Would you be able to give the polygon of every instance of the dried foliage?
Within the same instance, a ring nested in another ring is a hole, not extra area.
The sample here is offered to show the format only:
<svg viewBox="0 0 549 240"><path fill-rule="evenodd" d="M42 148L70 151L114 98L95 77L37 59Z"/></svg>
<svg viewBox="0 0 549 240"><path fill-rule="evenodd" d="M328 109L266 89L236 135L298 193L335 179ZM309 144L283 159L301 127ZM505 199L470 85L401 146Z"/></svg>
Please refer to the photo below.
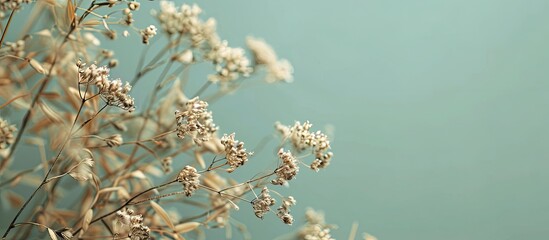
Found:
<svg viewBox="0 0 549 240"><path fill-rule="evenodd" d="M0 41L0 114L0 200L18 210L15 214L0 214L11 221L3 235L7 239L45 238L64 239L204 239L209 229L241 226L230 214L241 208L262 218L270 214L288 225L295 221L289 209L297 203L292 196L283 196L273 189L294 180L301 166L317 171L326 167L332 157L328 137L320 131L312 131L312 125L308 122L287 126L275 124L280 136L273 158L277 167L252 176L239 176L237 170L253 159L253 154L244 148L244 141L235 139L235 133L223 133L214 122L209 106L225 95L236 91L249 82L248 77L263 78L266 84L292 81L293 68L287 60L278 58L274 50L263 40L251 37L247 39L248 49L231 46L217 34L215 19L202 19L200 6L161 1L159 9L152 12L157 22L145 23L135 18L134 12L145 8L135 1L104 0L100 1L43 1L1 0L0 17L2 21L2 37ZM100 38L137 45L146 44L148 50L142 53L135 74L122 74L113 79L110 75L111 69L125 64L115 59L116 50L103 49ZM193 94L187 88L189 68L199 64L210 64L212 72L202 80L203 87ZM144 78L157 80L144 106L137 105L133 97L143 97L131 92ZM331 239L327 227L319 222L308 227L295 236L304 239ZM14 15L23 14L22 8L28 16L26 23L21 23L24 38L10 42ZM20 151L23 143L39 150L29 158ZM29 194L22 194L23 184L34 190ZM141 41L123 37L137 34ZM157 44L157 39L165 39L166 45ZM31 25L39 18L43 24ZM273 209L278 201L280 206Z"/></svg>

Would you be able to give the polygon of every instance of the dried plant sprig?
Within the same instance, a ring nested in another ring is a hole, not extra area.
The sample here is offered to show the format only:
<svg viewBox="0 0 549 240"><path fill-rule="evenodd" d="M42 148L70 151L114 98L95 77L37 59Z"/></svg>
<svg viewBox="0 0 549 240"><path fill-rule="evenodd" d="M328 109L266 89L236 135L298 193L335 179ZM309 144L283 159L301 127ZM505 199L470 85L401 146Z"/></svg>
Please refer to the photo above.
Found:
<svg viewBox="0 0 549 240"><path fill-rule="evenodd" d="M278 122L275 125L276 130L280 133L285 142L287 139L291 144L293 149L298 152L302 152L308 150L314 154L315 158L310 165L311 169L318 171L328 166L333 155L334 154L330 151L330 142L327 135L320 131L312 132L311 130L312 124L307 121L302 124L300 122L296 122L293 126L285 126Z"/></svg>
<svg viewBox="0 0 549 240"><path fill-rule="evenodd" d="M195 168L187 165L180 172L177 178L178 182L182 183L184 190L186 196L191 196L196 189L198 189L200 182L199 178L200 176Z"/></svg>
<svg viewBox="0 0 549 240"><path fill-rule="evenodd" d="M261 218L275 205L274 193L280 197L281 205L272 212L285 223L292 224L293 220L290 209L295 203L292 197L284 197L268 184L285 185L296 176L302 156L297 155L301 150L284 151L280 146L276 169L258 173L249 180L239 181L223 177L224 172L232 173L243 166L253 155L244 148L244 143L235 139L235 133L219 136L206 100L211 104L230 91L235 91L248 75L259 73L255 69L266 68L266 81L289 81L291 77L291 65L278 58L270 46L263 42L265 51L273 56L261 58L261 48L250 45L255 62L249 60L244 49L231 46L217 35L217 23L213 18L200 19L201 9L196 5L183 5L177 8L173 3L161 2L161 10L154 15L160 23L158 29L152 25L142 30L134 25L134 12L141 7L137 1L92 1L88 8L83 8L71 1L47 5L55 22L50 27L28 34L31 38L15 39L13 43L4 44L0 54L7 53L11 56L0 59L0 98L8 100L0 108L28 111L22 120L19 129L9 134L3 131L6 150L0 152L5 157L0 166L0 171L9 169L8 175L1 175L0 188L32 182L43 169L46 174L42 181L36 180L31 186L37 189L25 200L19 200L22 204L3 236L16 238L43 237L42 233L30 231L27 226L45 227L57 237L90 239L103 237L114 238L146 239L168 236L176 239L191 231L201 232L209 228L237 226L243 228L231 215L243 203L250 203L255 215ZM167 37L168 43L146 65L143 59L149 59L149 50L143 53L131 84L110 78L110 69L124 63L115 59L113 50L103 49L97 33L105 35L109 39L120 41L111 25L127 25L129 30L137 32L146 44L153 38ZM42 164L31 169L12 170L8 160L22 136L42 143ZM131 88L146 74L155 74L155 69L161 70L147 106L140 112L129 114L137 108L130 94ZM200 61L214 64L215 72L190 99L184 93L188 69ZM306 146L319 160L318 169L326 166L332 154L322 147L323 135L311 133L312 139ZM170 212L167 207L172 201L205 210L204 214L192 216ZM81 189L84 193L72 202L63 199L62 193ZM33 222L16 222L27 212L32 212ZM147 213L151 206L161 213L163 221ZM79 181L78 185L73 181L60 184L60 180L68 175ZM221 87L210 96L207 87L219 83ZM43 200L33 199L40 189L47 191ZM154 186L158 178L173 177L169 182ZM186 166L175 176L168 175L172 169ZM210 154L216 156L209 166L203 160ZM126 111L109 111L108 106L115 106ZM45 116L31 119L31 111ZM89 151L89 156L79 156L81 150ZM182 154L196 157L196 159L179 158ZM106 15L100 7L112 7ZM181 184L177 190L170 188L177 182ZM47 159L48 151L54 152L52 159ZM83 59L74 68L74 59ZM209 202L198 201L207 195ZM41 111L33 111L38 102ZM63 212L58 209L60 202L64 208ZM169 88L169 93L163 97L163 92ZM129 153L127 146L133 146L133 150ZM8 27L2 33L3 40ZM176 116L170 115L177 109ZM254 199L248 200L253 192Z"/></svg>
<svg viewBox="0 0 549 240"><path fill-rule="evenodd" d="M278 153L279 158L282 162L280 167L276 170L277 178L272 180L271 182L276 185L282 185L293 179L297 174L299 171L299 167L297 159L296 159L289 150L285 152L283 148L281 148Z"/></svg>
<svg viewBox="0 0 549 240"><path fill-rule="evenodd" d="M225 158L230 167L230 168L226 171L230 173L240 166L244 165L248 160L248 156L254 154L251 152L247 152L244 146L244 142L239 141L235 139L235 133L233 133L229 135L224 135L221 139L221 144L224 146L226 155Z"/></svg>
<svg viewBox="0 0 549 240"><path fill-rule="evenodd" d="M252 201L252 205L254 212L257 217L262 219L266 213L270 212L270 207L274 205L275 205L276 202L274 198L272 198L267 187L264 187L258 197Z"/></svg>
<svg viewBox="0 0 549 240"><path fill-rule="evenodd" d="M218 130L217 126L213 123L212 112L207 110L208 104L204 101L198 99L200 98L196 97L186 102L186 110L182 112L178 110L175 112L177 124L177 134L179 138L184 139L186 135L191 137L195 143L199 145L206 141L208 141L213 134Z"/></svg>
<svg viewBox="0 0 549 240"><path fill-rule="evenodd" d="M10 145L14 143L15 139L14 133L17 131L16 125L10 124L4 119L0 118L0 150L5 149L7 149Z"/></svg>

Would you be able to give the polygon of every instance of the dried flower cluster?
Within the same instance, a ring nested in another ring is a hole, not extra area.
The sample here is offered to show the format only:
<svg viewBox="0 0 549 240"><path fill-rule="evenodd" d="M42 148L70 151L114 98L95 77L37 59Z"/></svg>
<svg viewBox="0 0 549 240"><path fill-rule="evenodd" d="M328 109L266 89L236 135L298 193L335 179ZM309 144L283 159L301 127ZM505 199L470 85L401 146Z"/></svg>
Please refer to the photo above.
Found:
<svg viewBox="0 0 549 240"><path fill-rule="evenodd" d="M202 239L212 228L225 228L229 237L231 229L238 229L247 240L247 231L233 213L241 208L259 218L268 217L269 210L286 225L295 223L290 209L297 203L293 197L281 194L274 189L294 181L308 150L316 158L310 166L314 170L326 167L332 157L328 137L320 132L312 132L309 122L288 127L277 125L284 138L273 148L279 153L271 155L275 168L262 169L252 174L243 169L254 154L246 150L244 141L235 139L236 134L223 132L214 122L208 105L218 103L218 99L236 91L258 77L267 82L288 82L292 80L292 66L287 60L279 58L270 45L257 38L247 38L247 48L232 46L218 35L216 19L201 19L202 9L196 5L177 5L172 1L160 1L160 10L152 12L156 23L142 22L135 11L156 6L155 2L110 0L100 1L48 1L0 0L0 24L3 37L0 41L0 138L0 201L11 206L10 210L2 210L1 214L8 222L1 239L160 239ZM115 73L128 82L109 77L128 62L116 59L117 49L105 49L103 41L127 41L131 44L140 45L139 41L132 42L127 38L117 38L117 31L123 31L123 37L135 36L148 46L141 56L134 71ZM308 232L309 239L330 239L326 226L319 223ZM134 101L132 88L140 91L142 81L153 81L154 86L141 100L149 102ZM201 63L211 65L214 69L201 78L189 77L189 70ZM29 11L19 30L9 25L20 18L22 3L30 3L24 7L39 7ZM195 92L190 81L203 86ZM30 150L23 158L22 145ZM9 11L11 21L1 20ZM255 77L244 81L250 74ZM34 190L29 196L28 187ZM33 25L39 19L41 24Z"/></svg>
<svg viewBox="0 0 549 240"><path fill-rule="evenodd" d="M212 134L213 134L217 131L217 127L213 122L212 116L212 112L207 110L208 105L205 101L201 101L197 96L187 102L185 105L186 106L186 110L182 112L178 110L175 112L177 124L177 133L178 137L182 139L186 136L190 136L196 144L201 144L201 143L209 140Z"/></svg>
<svg viewBox="0 0 549 240"><path fill-rule="evenodd" d="M116 212L116 216L115 225L119 227L119 229L114 229L117 230L127 231L130 233L128 235L131 240L144 240L149 239L150 235L150 231L149 227L145 226L143 217L139 214L135 214L133 210L127 208ZM120 234L116 230L115 233Z"/></svg>
<svg viewBox="0 0 549 240"><path fill-rule="evenodd" d="M230 173L240 166L244 165L248 161L248 156L254 154L250 152L246 152L246 150L244 147L244 142L239 141L235 140L235 133L228 135L224 135L221 139L221 143L225 149L225 157L230 168L226 171Z"/></svg>
<svg viewBox="0 0 549 240"><path fill-rule="evenodd" d="M94 64L90 65L89 67L85 67L86 64L79 61L77 64L79 75L79 83L82 84L93 85L97 87L101 96L108 105L115 106L127 111L131 112L135 110L134 98L133 98L128 94L131 90L131 86L127 81L124 85L120 79L113 80L109 79L109 70L106 66L98 67Z"/></svg>
<svg viewBox="0 0 549 240"><path fill-rule="evenodd" d="M276 129L277 129L284 139L288 139L291 143L294 149L299 152L302 152L306 150L311 150L315 157L315 160L310 164L310 168L317 171L328 166L333 155L333 153L329 151L330 145L327 135L319 131L313 132L310 131L312 124L307 121L304 123L296 122L292 127L286 126L279 123L274 124Z"/></svg>
<svg viewBox="0 0 549 240"><path fill-rule="evenodd" d="M5 120L1 118L0 119L0 150L8 148L10 145L14 143L15 139L14 133L18 130L17 129L15 125L11 125Z"/></svg>
<svg viewBox="0 0 549 240"><path fill-rule="evenodd" d="M272 180L272 183L276 185L282 185L291 180L296 176L299 171L299 167L297 159L296 159L289 150L285 152L283 148L281 148L278 153L278 155L282 162L281 164L282 164L276 171L277 178Z"/></svg>
<svg viewBox="0 0 549 240"><path fill-rule="evenodd" d="M187 196L191 196L196 189L198 189L200 182L199 178L200 176L195 168L187 165L180 172L177 178L178 182L182 183L184 190L185 195Z"/></svg>
<svg viewBox="0 0 549 240"><path fill-rule="evenodd" d="M334 240L330 233L331 226L325 223L324 214L316 211L312 209L308 209L306 212L306 219L307 223L299 230L298 238L302 240Z"/></svg>
<svg viewBox="0 0 549 240"><path fill-rule="evenodd" d="M275 205L276 202L274 198L272 198L267 187L264 187L258 197L252 201L252 204L254 212L257 217L262 219L266 213L270 212L270 207L274 205Z"/></svg>

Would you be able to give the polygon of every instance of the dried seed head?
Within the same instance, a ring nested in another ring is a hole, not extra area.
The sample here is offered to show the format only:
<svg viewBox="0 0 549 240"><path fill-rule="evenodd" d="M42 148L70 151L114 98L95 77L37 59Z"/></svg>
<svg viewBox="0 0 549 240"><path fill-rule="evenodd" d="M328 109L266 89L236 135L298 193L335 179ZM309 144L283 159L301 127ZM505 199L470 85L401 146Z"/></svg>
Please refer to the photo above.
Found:
<svg viewBox="0 0 549 240"><path fill-rule="evenodd" d="M199 179L200 175L194 167L186 165L180 172L177 178L177 181L181 182L183 186L184 190L186 196L191 196L196 189L198 189L198 187L200 183Z"/></svg>
<svg viewBox="0 0 549 240"><path fill-rule="evenodd" d="M224 144L227 163L231 166L227 171L230 173L234 171L238 167L243 165L248 161L248 156L254 154L251 152L246 152L246 149L244 147L244 142L242 142L235 140L235 133L228 135L225 134L221 139L221 143Z"/></svg>
<svg viewBox="0 0 549 240"><path fill-rule="evenodd" d="M77 63L79 75L79 82L82 84L91 84L96 86L99 90L101 96L108 105L115 106L127 111L132 112L135 108L134 99L128 94L131 90L131 85L127 82L123 85L121 79L109 80L109 70L106 66L98 67L94 64L90 65L89 67L85 67L85 63L81 63L80 59Z"/></svg>
<svg viewBox="0 0 549 240"><path fill-rule="evenodd" d="M291 180L296 176L299 171L299 166L297 161L290 151L284 152L284 148L281 148L278 153L278 155L282 162L281 166L277 168L276 172L277 178L272 180L272 183L276 185L282 185L286 183L287 181Z"/></svg>
<svg viewBox="0 0 549 240"><path fill-rule="evenodd" d="M294 219L292 215L290 213L290 207L295 205L296 203L295 199L291 196L290 196L287 198L283 199L282 204L277 210L277 217L278 217L286 224L290 225L293 223Z"/></svg>
<svg viewBox="0 0 549 240"><path fill-rule="evenodd" d="M13 144L15 140L15 135L14 135L17 130L16 126L15 125L11 125L5 120L1 118L0 119L0 150L9 148L11 144Z"/></svg>
<svg viewBox="0 0 549 240"><path fill-rule="evenodd" d="M197 96L187 102L185 105L186 106L186 110L182 112L178 111L175 112L177 124L177 136L182 139L186 136L190 136L196 144L200 145L204 142L209 140L212 135L216 132L218 128L213 122L212 113L206 110L208 105L205 101L201 101Z"/></svg>
<svg viewBox="0 0 549 240"><path fill-rule="evenodd" d="M252 201L252 205L254 212L257 217L262 219L265 214L270 211L270 207L274 205L276 203L275 199L270 196L269 191L266 186L264 187L261 192L261 193L257 198Z"/></svg>

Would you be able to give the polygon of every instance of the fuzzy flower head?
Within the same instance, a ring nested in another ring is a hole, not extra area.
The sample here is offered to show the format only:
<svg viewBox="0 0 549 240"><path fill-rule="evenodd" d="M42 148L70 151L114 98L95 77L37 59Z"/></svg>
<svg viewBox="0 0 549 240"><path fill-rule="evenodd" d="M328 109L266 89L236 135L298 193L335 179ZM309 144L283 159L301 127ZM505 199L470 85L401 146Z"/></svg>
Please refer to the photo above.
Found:
<svg viewBox="0 0 549 240"><path fill-rule="evenodd" d="M5 120L1 118L0 119L0 150L5 149L7 149L10 145L14 143L15 139L15 135L14 134L17 130L16 126L15 125L11 125Z"/></svg>
<svg viewBox="0 0 549 240"><path fill-rule="evenodd" d="M113 80L109 79L109 69L105 66L99 67L93 64L88 67L85 67L86 64L79 61L77 63L79 78L79 84L86 84L95 85L98 89L103 100L110 106L115 106L127 111L132 112L135 108L134 99L128 94L131 90L131 86L127 81L124 85L120 79Z"/></svg>
<svg viewBox="0 0 549 240"><path fill-rule="evenodd" d="M246 150L244 147L244 142L242 142L235 140L235 132L229 135L225 135L221 138L221 142L225 149L226 158L227 162L230 166L230 167L227 171L230 173L234 171L238 167L244 165L247 161L249 155L254 154L250 152L246 152Z"/></svg>
<svg viewBox="0 0 549 240"><path fill-rule="evenodd" d="M278 185L282 185L286 183L287 181L292 180L296 176L299 171L299 167L298 162L295 157L294 157L290 151L284 152L284 149L281 148L278 153L279 158L280 158L282 163L280 167L277 168L276 172L277 178L273 180L272 181L273 184Z"/></svg>
<svg viewBox="0 0 549 240"><path fill-rule="evenodd" d="M197 96L187 102L185 105L186 106L186 110L182 112L178 110L175 112L177 124L177 134L179 138L183 139L187 136L190 136L196 144L200 145L204 142L209 140L212 135L217 131L218 127L214 124L212 116L212 112L207 110L208 105L205 101L201 101Z"/></svg>
<svg viewBox="0 0 549 240"><path fill-rule="evenodd" d="M251 37L247 37L246 42L248 47L251 51L253 55L255 60L255 64L265 66L267 71L266 82L271 83L282 81L285 82L289 82L293 81L293 67L289 61L285 59L278 59L278 58L273 48L262 39Z"/></svg>
<svg viewBox="0 0 549 240"><path fill-rule="evenodd" d="M266 213L270 212L270 207L274 205L276 203L275 199L270 196L269 191L265 186L258 197L252 201L252 205L254 212L257 217L262 219Z"/></svg>
<svg viewBox="0 0 549 240"><path fill-rule="evenodd" d="M186 196L191 196L196 189L198 189L198 187L200 183L199 179L200 175L194 167L186 165L180 172L177 178L178 182L182 183L184 190Z"/></svg>

